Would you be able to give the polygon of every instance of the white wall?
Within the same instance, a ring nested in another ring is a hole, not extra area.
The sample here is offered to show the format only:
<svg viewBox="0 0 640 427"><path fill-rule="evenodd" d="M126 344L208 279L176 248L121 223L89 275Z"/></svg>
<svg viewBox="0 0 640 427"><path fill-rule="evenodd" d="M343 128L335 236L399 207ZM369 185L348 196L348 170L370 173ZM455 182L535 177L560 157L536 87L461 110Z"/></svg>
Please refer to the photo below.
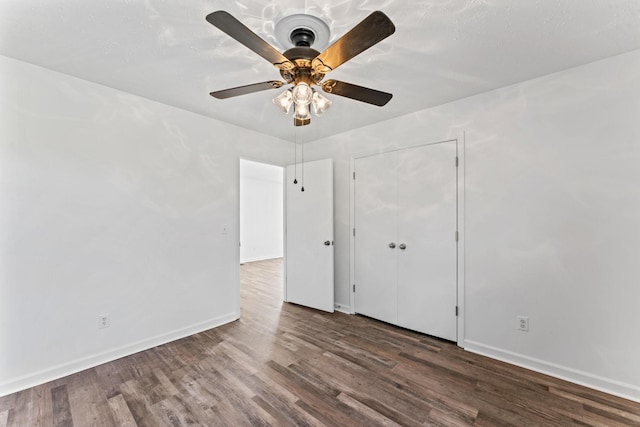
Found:
<svg viewBox="0 0 640 427"><path fill-rule="evenodd" d="M240 262L249 262L268 259L283 257L283 167L250 161L242 159L240 163Z"/></svg>
<svg viewBox="0 0 640 427"><path fill-rule="evenodd" d="M466 201L464 242L466 246L466 292L465 309L466 348L640 401L640 251L640 55L637 51L444 105L308 144L307 159L333 157L335 162L336 303L349 306L349 186L351 157L440 140L466 133ZM516 330L516 315L530 317L530 333Z"/></svg>
<svg viewBox="0 0 640 427"><path fill-rule="evenodd" d="M0 395L236 318L238 311L238 196L239 156L281 165L290 155L290 144L130 95L0 56L0 377ZM306 145L306 160L333 156L335 176L336 300L349 305L349 176L352 156L439 140L466 132L466 302L466 348L640 400L640 309L640 268L637 245L640 238L640 51L609 59L406 116ZM530 333L517 332L515 322L518 313L531 317ZM111 314L111 328L97 330L97 314Z"/></svg>
<svg viewBox="0 0 640 427"><path fill-rule="evenodd" d="M239 314L238 274L239 156L279 164L290 151L289 143L5 57L0 57L0 390L1 395L236 319ZM111 327L97 329L100 314L110 314Z"/></svg>

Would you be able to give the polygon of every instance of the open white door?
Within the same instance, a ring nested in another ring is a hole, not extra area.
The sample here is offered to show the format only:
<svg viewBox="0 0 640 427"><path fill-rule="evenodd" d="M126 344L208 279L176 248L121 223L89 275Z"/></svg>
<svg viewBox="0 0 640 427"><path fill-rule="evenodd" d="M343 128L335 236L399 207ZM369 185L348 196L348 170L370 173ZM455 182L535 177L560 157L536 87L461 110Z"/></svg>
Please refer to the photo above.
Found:
<svg viewBox="0 0 640 427"><path fill-rule="evenodd" d="M293 184L295 173L293 165L286 168L286 204L285 277L285 301L329 312L334 312L334 263L333 228L333 166L331 158L298 165L298 184ZM302 177L302 167L304 167L304 181ZM300 190L304 184L304 191Z"/></svg>

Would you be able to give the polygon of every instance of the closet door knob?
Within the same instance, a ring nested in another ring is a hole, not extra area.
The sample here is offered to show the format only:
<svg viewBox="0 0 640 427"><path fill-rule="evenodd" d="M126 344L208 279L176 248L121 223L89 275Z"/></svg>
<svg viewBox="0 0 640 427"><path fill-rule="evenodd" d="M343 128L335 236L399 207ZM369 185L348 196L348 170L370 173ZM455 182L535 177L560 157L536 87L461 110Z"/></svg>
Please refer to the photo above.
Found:
<svg viewBox="0 0 640 427"><path fill-rule="evenodd" d="M399 249L404 250L406 249L406 245L403 243L399 245Z"/></svg>
<svg viewBox="0 0 640 427"><path fill-rule="evenodd" d="M392 249L394 249L396 246L396 244L392 242L390 243L389 243L388 247Z"/></svg>
<svg viewBox="0 0 640 427"><path fill-rule="evenodd" d="M326 246L330 246L331 244L332 243L328 240L324 242L325 247Z"/></svg>

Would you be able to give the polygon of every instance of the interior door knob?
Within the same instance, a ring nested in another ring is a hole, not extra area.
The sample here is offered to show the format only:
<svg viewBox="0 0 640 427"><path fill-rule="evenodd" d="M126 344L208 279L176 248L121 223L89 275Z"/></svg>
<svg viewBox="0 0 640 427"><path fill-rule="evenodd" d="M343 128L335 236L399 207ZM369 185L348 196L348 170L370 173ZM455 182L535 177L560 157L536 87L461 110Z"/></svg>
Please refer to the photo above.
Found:
<svg viewBox="0 0 640 427"><path fill-rule="evenodd" d="M403 243L399 245L399 249L404 250L406 249L406 245Z"/></svg>
<svg viewBox="0 0 640 427"><path fill-rule="evenodd" d="M325 247L326 246L330 246L331 244L332 243L328 240L324 242Z"/></svg>
<svg viewBox="0 0 640 427"><path fill-rule="evenodd" d="M396 246L396 244L392 242L390 243L389 243L388 247L392 249L394 249Z"/></svg>

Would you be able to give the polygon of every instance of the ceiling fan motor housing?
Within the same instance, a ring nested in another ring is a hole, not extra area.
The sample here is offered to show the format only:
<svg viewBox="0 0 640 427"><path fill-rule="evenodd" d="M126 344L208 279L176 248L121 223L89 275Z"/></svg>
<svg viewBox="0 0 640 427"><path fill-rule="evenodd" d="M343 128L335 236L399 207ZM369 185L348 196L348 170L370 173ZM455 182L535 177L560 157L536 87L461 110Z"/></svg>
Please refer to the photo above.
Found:
<svg viewBox="0 0 640 427"><path fill-rule="evenodd" d="M321 53L310 47L298 46L289 49L283 53L284 56L295 64L295 68L291 70L280 70L281 75L286 82L292 84L296 84L302 82L306 83L310 85L317 84L324 78L325 74L313 70L311 61Z"/></svg>

